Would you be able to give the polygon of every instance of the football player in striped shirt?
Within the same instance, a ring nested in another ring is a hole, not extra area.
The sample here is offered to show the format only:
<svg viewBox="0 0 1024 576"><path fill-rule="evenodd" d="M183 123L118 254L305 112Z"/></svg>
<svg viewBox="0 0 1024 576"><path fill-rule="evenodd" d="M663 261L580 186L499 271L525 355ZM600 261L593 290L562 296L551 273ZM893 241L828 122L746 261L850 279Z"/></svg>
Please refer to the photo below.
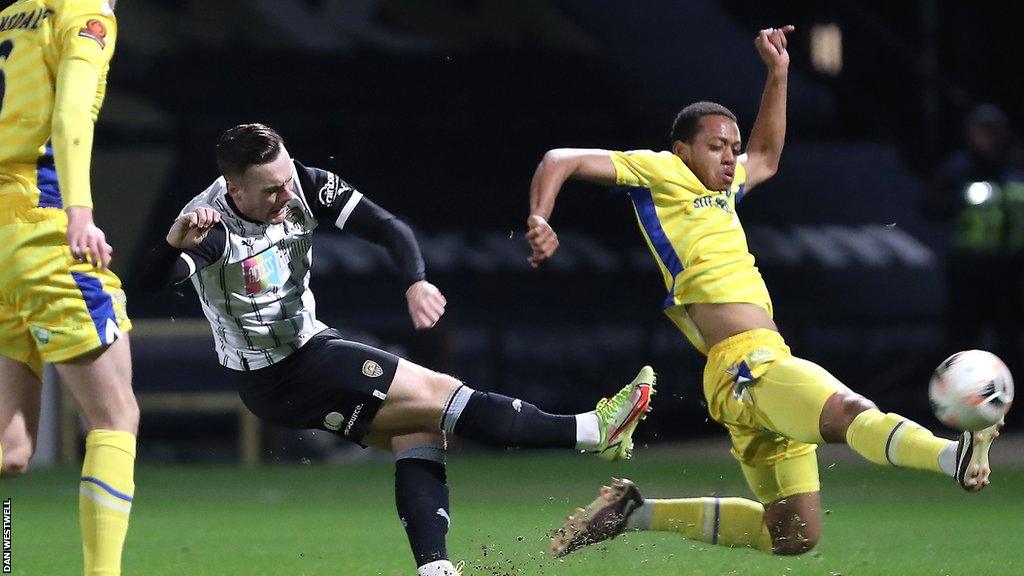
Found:
<svg viewBox="0 0 1024 576"><path fill-rule="evenodd" d="M118 279L108 268L112 252L101 229L94 225L89 177L94 125L105 93L106 79L117 36L112 0L19 0L0 11L0 246L4 246L0 263L0 456L3 476L10 477L24 471L34 449L39 418L42 363L52 363L82 408L89 428L80 486L80 514L85 574L118 575L134 490L133 472L139 411L132 390L126 302Z"/></svg>
<svg viewBox="0 0 1024 576"><path fill-rule="evenodd" d="M745 153L741 155L741 138L734 114L721 105L702 101L687 107L678 114L671 131L671 152L556 149L546 153L532 181L528 239L533 249L531 262L535 267L552 256L559 243L548 221L561 187L570 177L609 186L630 196L641 231L661 271L668 292L662 308L693 345L707 357L702 390L712 417L728 429L734 454L757 501L740 498L695 498L645 501L629 480L614 480L590 506L569 519L552 541L552 553L559 555L632 529L676 531L691 539L728 546L745 546L776 554L801 554L815 547L821 531L819 482L815 449L822 442L844 443L873 463L926 470L953 476L967 491L977 491L989 484L988 450L998 428L963 435L959 442L938 438L919 425L896 414L880 412L873 402L849 389L820 366L794 356L778 332L768 291L749 251L735 205L756 186L776 174L784 144L789 56L786 37L793 27L761 30L754 44L768 71L761 104Z"/></svg>
<svg viewBox="0 0 1024 576"><path fill-rule="evenodd" d="M182 210L163 242L149 253L140 281L149 289L190 278L210 324L221 365L238 381L241 398L254 414L268 421L291 428L322 430L363 445L372 445L396 452L396 504L411 545L419 576L452 576L460 572L447 557L445 539L450 520L445 470L445 432L500 447L579 449L613 460L630 457L633 431L648 409L656 378L649 366L612 398L601 400L594 411L573 415L551 415L520 399L474 390L455 379L374 348L349 340L317 319L314 296L309 286L313 231L331 226L386 247L403 276L409 313L417 330L430 328L441 318L447 301L427 279L420 249L410 228L336 175L292 160L279 134L263 124L245 124L227 130L218 141L217 161L223 175Z"/></svg>

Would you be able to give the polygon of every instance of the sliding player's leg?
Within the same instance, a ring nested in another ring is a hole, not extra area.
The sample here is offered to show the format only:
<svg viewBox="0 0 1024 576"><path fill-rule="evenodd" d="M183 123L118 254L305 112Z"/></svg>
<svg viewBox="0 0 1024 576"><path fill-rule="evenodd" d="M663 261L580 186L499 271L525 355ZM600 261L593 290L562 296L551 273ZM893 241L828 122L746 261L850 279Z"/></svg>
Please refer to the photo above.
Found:
<svg viewBox="0 0 1024 576"><path fill-rule="evenodd" d="M955 478L966 491L977 491L988 485L990 470L987 456L992 442L998 434L999 424L981 431L964 433L958 441L937 437L924 427L898 414L881 412L870 400L849 390L822 368L810 362L792 356L772 364L749 390L758 409L770 423L770 428L790 437L817 443L823 442L846 443L861 456L876 464L911 468L941 473Z"/></svg>
<svg viewBox="0 0 1024 576"><path fill-rule="evenodd" d="M673 532L695 541L734 548L753 548L764 552L785 555L805 553L814 547L820 536L819 486L814 446L790 440L772 432L729 425L734 454L740 460L744 475L758 501L737 497L703 497L660 499L642 498L638 487L629 480L614 479L610 486L602 487L598 498L585 509L578 509L556 533L551 544L552 553L558 557L581 547L608 539L630 530Z"/></svg>

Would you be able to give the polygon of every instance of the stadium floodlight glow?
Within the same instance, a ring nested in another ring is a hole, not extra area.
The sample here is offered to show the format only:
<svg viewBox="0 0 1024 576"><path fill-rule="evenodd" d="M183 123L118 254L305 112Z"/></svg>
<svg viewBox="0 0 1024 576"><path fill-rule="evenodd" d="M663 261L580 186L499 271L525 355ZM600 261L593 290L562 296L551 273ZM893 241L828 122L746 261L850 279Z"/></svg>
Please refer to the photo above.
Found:
<svg viewBox="0 0 1024 576"><path fill-rule="evenodd" d="M971 205L979 205L984 203L991 199L994 193L992 184L988 182L979 182L971 182L966 188L964 194L965 200Z"/></svg>
<svg viewBox="0 0 1024 576"><path fill-rule="evenodd" d="M810 53L812 65L818 71L832 76L836 76L842 71L843 61L842 31L838 24L829 23L827 24L816 24L811 28L810 39Z"/></svg>

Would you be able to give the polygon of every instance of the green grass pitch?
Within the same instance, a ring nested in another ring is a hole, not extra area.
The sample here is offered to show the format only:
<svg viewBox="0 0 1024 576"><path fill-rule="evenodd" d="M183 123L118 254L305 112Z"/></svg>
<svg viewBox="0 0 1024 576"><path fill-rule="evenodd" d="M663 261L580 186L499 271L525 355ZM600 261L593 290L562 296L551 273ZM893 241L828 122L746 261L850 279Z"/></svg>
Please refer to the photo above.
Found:
<svg viewBox="0 0 1024 576"><path fill-rule="evenodd" d="M545 532L558 525L565 514L595 497L597 487L612 475L624 475L637 481L647 496L748 495L737 467L727 461L675 457L668 451L639 452L633 462L609 464L587 456L570 454L454 453L449 462L453 525L448 544L452 558L467 561L467 575L702 575L931 576L956 575L1007 576L1024 574L1024 468L1000 468L990 488L981 494L964 494L947 479L919 472L881 469L845 461L831 465L822 457L824 536L817 549L802 557L777 558L747 550L731 550L684 540L675 534L633 534L577 552L560 561L548 558ZM141 466L137 472L137 489L124 563L126 576L199 575L415 575L415 568L393 504L393 468L390 460L380 459L343 466L272 466L249 470L235 467ZM0 495L12 501L14 574L37 575L81 574L81 559L77 522L77 473L67 469L32 472L21 478L0 483Z"/></svg>

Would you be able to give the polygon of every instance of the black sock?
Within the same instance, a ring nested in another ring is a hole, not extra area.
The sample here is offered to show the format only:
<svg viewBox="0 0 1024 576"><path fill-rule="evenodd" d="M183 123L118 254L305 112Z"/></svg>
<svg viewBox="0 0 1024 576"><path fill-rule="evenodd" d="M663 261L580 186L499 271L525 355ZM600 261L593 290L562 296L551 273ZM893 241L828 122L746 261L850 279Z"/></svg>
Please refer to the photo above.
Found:
<svg viewBox="0 0 1024 576"><path fill-rule="evenodd" d="M476 440L489 445L500 447L535 448L563 448L574 449L576 445L576 417L572 415L554 415L543 412L532 404L495 393L473 391L458 414L445 414L444 428L463 438ZM464 387L459 391L470 390Z"/></svg>
<svg viewBox="0 0 1024 576"><path fill-rule="evenodd" d="M448 559L445 540L450 521L449 510L449 495L444 462L416 457L402 457L407 451L403 451L396 462L395 479L396 505L401 520L404 526L418 567L431 562ZM443 450L434 448L439 452L443 455Z"/></svg>

